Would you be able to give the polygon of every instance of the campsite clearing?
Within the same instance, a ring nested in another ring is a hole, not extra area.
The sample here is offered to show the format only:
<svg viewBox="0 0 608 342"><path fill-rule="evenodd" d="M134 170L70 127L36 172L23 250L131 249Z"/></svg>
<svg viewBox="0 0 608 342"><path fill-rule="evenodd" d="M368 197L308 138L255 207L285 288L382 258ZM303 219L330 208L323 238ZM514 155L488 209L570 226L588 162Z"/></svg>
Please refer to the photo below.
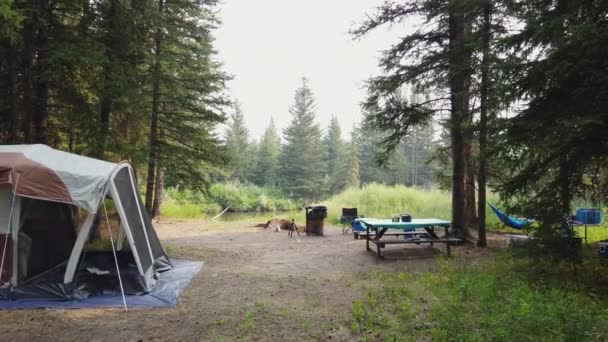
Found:
<svg viewBox="0 0 608 342"><path fill-rule="evenodd" d="M406 252L400 247L398 260L377 261L373 254L365 251L363 240L354 240L352 235L342 235L339 227L326 228L326 237L287 238L287 231L277 233L254 227L252 223L234 222L211 223L207 221L161 221L155 225L170 258L200 260L206 262L202 270L185 290L177 307L169 309L137 309L125 314L118 309L0 311L4 329L3 336L12 340L27 341L43 339L47 341L74 340L104 341L173 340L189 341L260 340L350 340L354 338L348 326L353 302L360 297L364 287L373 285L368 274L378 271L394 271L425 272L436 268L437 255L426 247L409 246ZM458 247L454 255L478 257L490 251L477 252L473 247ZM493 245L504 243L500 237L493 237ZM386 253L396 253L389 249Z"/></svg>

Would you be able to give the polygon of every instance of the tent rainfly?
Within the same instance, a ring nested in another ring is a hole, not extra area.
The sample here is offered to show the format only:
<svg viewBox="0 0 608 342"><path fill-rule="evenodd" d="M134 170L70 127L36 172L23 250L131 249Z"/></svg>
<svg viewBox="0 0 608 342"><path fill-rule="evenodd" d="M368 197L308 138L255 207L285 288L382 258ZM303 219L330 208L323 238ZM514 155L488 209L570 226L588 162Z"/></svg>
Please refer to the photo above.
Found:
<svg viewBox="0 0 608 342"><path fill-rule="evenodd" d="M141 201L133 168L126 162L117 164L76 155L56 150L44 145L0 145L0 299L39 298L64 300L85 298L97 294L122 291L131 294L146 293L154 289L159 273L168 270L172 266L162 247L149 217ZM112 237L112 251L94 251L90 243L93 236L102 236L102 229ZM105 203L111 200L116 211L117 222L113 233L111 228Z"/></svg>

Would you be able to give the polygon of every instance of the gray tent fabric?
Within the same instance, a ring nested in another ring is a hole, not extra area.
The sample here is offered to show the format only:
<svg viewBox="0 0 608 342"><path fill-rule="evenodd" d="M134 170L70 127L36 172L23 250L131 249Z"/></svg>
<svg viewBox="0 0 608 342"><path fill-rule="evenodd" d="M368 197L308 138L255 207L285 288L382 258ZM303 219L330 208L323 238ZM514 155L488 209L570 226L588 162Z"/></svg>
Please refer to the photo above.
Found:
<svg viewBox="0 0 608 342"><path fill-rule="evenodd" d="M157 288L162 274L174 266L166 254L140 198L135 173L131 165L125 162L111 163L56 150L44 145L11 145L0 147L0 242L7 241L0 246L0 252L4 249L5 256L0 277L0 299L18 299L71 300L84 298L98 294L99 289L114 290L118 289L118 282L108 280L108 276L96 276L95 270L101 270L102 274L112 274L119 268L128 293L137 294L150 293ZM107 255L87 253L87 244L93 235L99 236L99 229L114 231L113 236L121 250L118 262ZM114 229L109 228L111 219L106 223L106 210L105 199L112 200L116 211L113 217ZM85 217L77 215L79 209L87 213ZM9 210L13 204L15 211ZM126 241L128 246L123 248Z"/></svg>
<svg viewBox="0 0 608 342"><path fill-rule="evenodd" d="M45 145L2 145L0 149L0 171L9 169L26 173L34 167L46 169L57 177L63 184L54 184L54 178L22 180L21 187L26 187L28 182L45 183L43 189L37 188L37 192L32 189L32 193L22 194L35 198L45 200L56 200L70 203L91 213L96 212L102 198L102 190L112 172L116 168L117 164L77 155L53 149ZM65 187L69 194L69 199L58 200L58 196L50 197L44 189ZM15 186L16 178L9 181ZM23 156L24 159L17 159L17 156ZM20 194L19 184L16 192ZM26 159L29 163L24 162ZM0 176L0 184L2 179Z"/></svg>

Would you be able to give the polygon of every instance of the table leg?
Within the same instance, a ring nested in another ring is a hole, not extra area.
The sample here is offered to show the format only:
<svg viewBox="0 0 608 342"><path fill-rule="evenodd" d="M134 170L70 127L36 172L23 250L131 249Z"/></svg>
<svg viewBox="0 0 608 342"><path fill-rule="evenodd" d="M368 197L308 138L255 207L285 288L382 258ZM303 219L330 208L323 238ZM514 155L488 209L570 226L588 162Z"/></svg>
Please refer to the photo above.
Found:
<svg viewBox="0 0 608 342"><path fill-rule="evenodd" d="M438 239L438 236L436 234L434 230L434 227L425 227L424 229L426 230L429 235L433 238Z"/></svg>
<svg viewBox="0 0 608 342"><path fill-rule="evenodd" d="M370 246L369 248L370 234L370 225L366 224L366 232L367 230L366 239L366 249L367 251L371 251Z"/></svg>
<svg viewBox="0 0 608 342"><path fill-rule="evenodd" d="M376 233L375 240L377 241L381 239L388 229L389 228L382 228L379 232L376 228Z"/></svg>
<svg viewBox="0 0 608 342"><path fill-rule="evenodd" d="M587 224L585 224L585 232L584 230L585 238L585 244L588 245L587 232Z"/></svg>

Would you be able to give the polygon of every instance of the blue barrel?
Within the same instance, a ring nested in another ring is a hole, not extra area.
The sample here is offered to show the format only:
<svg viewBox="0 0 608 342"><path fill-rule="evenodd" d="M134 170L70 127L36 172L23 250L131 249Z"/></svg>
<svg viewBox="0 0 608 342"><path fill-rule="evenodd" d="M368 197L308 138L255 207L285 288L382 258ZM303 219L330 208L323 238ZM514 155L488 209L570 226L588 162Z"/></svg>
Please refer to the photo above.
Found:
<svg viewBox="0 0 608 342"><path fill-rule="evenodd" d="M579 208L576 212L576 220L584 224L595 225L599 225L601 222L601 213L600 209L592 208Z"/></svg>

